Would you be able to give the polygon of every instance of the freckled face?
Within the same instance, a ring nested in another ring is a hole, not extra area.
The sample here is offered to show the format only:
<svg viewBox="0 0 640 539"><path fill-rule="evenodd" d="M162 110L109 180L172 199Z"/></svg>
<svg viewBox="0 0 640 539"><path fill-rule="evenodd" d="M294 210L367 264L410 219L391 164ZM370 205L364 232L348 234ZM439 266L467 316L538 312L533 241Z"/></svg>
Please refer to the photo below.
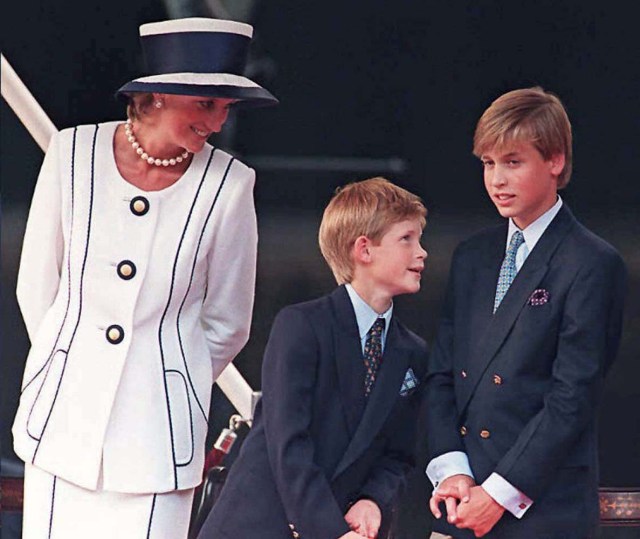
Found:
<svg viewBox="0 0 640 539"><path fill-rule="evenodd" d="M394 224L383 236L379 244L370 246L372 261L370 267L370 276L375 282L378 289L383 290L391 297L401 294L414 293L420 290L421 274L427 254L420 244L422 230L420 222L416 220L407 220Z"/></svg>
<svg viewBox="0 0 640 539"><path fill-rule="evenodd" d="M166 94L162 94L163 107L159 109L161 113L158 118L161 125L157 127L166 134L168 143L185 149L193 153L200 151L211 134L220 132L227 119L230 106L237 100L229 99Z"/></svg>
<svg viewBox="0 0 640 539"><path fill-rule="evenodd" d="M531 143L515 143L503 148L495 148L482 154L481 159L483 164L485 188L501 216L512 219L519 228L524 229L554 205L557 199L557 178L563 169L565 161L563 154L553 156L547 161Z"/></svg>

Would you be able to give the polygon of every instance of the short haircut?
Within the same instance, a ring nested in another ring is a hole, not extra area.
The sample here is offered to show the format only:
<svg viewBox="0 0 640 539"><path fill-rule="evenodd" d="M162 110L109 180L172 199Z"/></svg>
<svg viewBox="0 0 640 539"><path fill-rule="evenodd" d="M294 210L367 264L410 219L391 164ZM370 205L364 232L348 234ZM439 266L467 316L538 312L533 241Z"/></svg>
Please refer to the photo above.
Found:
<svg viewBox="0 0 640 539"><path fill-rule="evenodd" d="M554 155L565 154L565 166L558 178L558 188L564 188L570 180L572 169L572 134L571 125L564 106L557 96L538 87L510 91L497 98L486 110L478 121L474 136L473 154L478 157L494 148L502 148L514 142L529 142L537 149L545 160L549 160Z"/></svg>
<svg viewBox="0 0 640 539"><path fill-rule="evenodd" d="M354 272L353 248L358 237L365 236L377 245L392 225L405 220L419 219L422 229L425 225L427 211L419 197L381 177L354 182L338 188L325 209L319 231L319 242L321 251L339 285L353 281Z"/></svg>
<svg viewBox="0 0 640 539"><path fill-rule="evenodd" d="M125 94L127 97L127 117L132 120L140 120L144 115L148 113L149 109L153 103L154 97L152 93L142 92L132 92Z"/></svg>

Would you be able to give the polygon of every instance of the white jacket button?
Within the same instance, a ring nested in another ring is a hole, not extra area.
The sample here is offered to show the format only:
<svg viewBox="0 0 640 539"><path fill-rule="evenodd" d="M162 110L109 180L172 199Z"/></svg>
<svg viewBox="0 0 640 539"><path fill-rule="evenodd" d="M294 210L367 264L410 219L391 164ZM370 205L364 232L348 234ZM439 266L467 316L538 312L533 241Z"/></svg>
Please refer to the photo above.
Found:
<svg viewBox="0 0 640 539"><path fill-rule="evenodd" d="M112 344L119 344L124 338L124 331L122 327L114 324L108 327L106 331L106 339Z"/></svg>
<svg viewBox="0 0 640 539"><path fill-rule="evenodd" d="M131 200L130 205L130 209L133 214L139 216L143 216L148 212L150 207L149 202L145 197L141 196L136 196Z"/></svg>

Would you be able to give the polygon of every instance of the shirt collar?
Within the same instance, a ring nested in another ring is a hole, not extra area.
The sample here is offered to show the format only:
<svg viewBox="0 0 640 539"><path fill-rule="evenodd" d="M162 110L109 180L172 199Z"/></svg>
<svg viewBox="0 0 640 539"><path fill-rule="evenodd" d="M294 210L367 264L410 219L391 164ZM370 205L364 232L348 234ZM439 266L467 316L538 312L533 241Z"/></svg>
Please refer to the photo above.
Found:
<svg viewBox="0 0 640 539"><path fill-rule="evenodd" d="M563 202L560 196L558 195L556 203L548 210L532 223L523 230L521 231L523 235L528 252L531 252L551 222L557 214L562 206ZM509 220L509 226L506 243L507 248L514 231L520 230L511 218Z"/></svg>
<svg viewBox="0 0 640 539"><path fill-rule="evenodd" d="M352 286L348 282L345 286L355 312L360 338L364 338L371 327L377 318L381 317L385 319L385 327L383 335L386 335L392 315L393 307L393 301L388 310L381 314L376 313L358 294Z"/></svg>

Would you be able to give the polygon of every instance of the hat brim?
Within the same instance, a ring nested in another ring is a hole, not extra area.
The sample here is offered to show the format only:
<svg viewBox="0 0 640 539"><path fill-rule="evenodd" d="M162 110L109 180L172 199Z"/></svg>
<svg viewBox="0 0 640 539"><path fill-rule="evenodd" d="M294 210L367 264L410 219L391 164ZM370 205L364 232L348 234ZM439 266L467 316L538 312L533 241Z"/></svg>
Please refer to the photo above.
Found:
<svg viewBox="0 0 640 539"><path fill-rule="evenodd" d="M128 82L118 89L115 95L119 100L126 102L130 93L159 93L194 96L213 97L239 100L233 107L255 107L272 106L279 103L278 99L267 90L249 79L242 77L233 77L237 84L225 84L226 80L218 80L219 76L208 80L200 78L197 82L190 81L188 77L177 73L176 76L164 75L160 77L146 77Z"/></svg>

